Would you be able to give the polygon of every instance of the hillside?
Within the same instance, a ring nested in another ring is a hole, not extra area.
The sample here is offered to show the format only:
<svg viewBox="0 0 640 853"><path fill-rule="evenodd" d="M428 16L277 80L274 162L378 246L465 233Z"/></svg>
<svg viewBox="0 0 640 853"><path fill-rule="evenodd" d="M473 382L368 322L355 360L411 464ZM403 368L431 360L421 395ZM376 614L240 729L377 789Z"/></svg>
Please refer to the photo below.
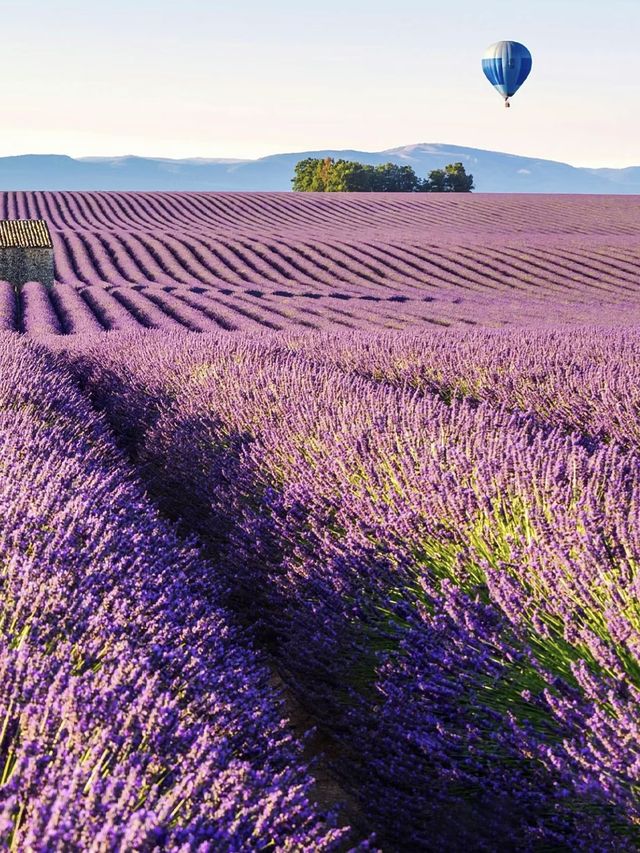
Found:
<svg viewBox="0 0 640 853"><path fill-rule="evenodd" d="M4 190L72 190L243 191L288 191L295 162L307 156L346 158L372 164L391 162L410 165L422 176L453 161L462 161L475 178L477 190L483 192L640 193L640 168L612 169L595 169L577 168L564 163L452 145L420 143L378 152L351 150L324 150L278 154L253 160L215 159L191 159L177 160L128 156L78 159L57 155L29 155L0 158L0 187Z"/></svg>
<svg viewBox="0 0 640 853"><path fill-rule="evenodd" d="M584 321L634 322L640 319L640 216L640 199L631 197L492 195L455 196L384 194L359 195L96 193L6 193L0 196L1 218L42 218L48 221L54 241L57 284L51 293L38 283L28 284L17 298L8 283L0 284L0 327L9 330L62 334L144 327L198 330L402 329L453 326L499 326Z"/></svg>

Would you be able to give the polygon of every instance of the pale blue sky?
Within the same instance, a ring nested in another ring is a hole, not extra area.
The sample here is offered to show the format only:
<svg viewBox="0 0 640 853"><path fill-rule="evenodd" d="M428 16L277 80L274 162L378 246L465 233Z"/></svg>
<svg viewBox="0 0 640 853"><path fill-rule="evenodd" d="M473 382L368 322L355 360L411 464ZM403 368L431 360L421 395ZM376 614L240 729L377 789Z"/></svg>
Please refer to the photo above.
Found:
<svg viewBox="0 0 640 853"><path fill-rule="evenodd" d="M640 165L640 0L395 0L323 0L314 6L290 0L217 2L202 0L100 0L25 0L0 2L1 115L0 154L55 152L74 156L129 153L173 157L258 156L271 153L330 147L376 150L418 142L445 142L557 159L580 165ZM487 45L502 38L525 42L535 58L532 74L507 111L482 74L480 60Z"/></svg>

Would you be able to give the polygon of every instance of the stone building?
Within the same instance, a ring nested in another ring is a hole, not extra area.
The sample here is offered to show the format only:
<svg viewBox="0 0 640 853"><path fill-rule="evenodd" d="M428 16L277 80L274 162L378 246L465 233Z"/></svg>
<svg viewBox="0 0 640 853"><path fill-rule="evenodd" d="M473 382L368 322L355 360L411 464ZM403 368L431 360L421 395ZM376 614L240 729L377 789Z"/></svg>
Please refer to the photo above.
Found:
<svg viewBox="0 0 640 853"><path fill-rule="evenodd" d="M29 281L38 281L48 286L54 284L54 251L50 233L46 221L42 220L0 220L0 280L8 281L17 288Z"/></svg>

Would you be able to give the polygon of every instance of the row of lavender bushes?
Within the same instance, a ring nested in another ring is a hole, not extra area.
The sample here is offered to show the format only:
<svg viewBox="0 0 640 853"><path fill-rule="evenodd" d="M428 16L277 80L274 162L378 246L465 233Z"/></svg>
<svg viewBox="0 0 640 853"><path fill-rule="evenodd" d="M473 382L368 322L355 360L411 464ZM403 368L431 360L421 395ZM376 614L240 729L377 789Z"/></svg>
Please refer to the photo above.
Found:
<svg viewBox="0 0 640 853"><path fill-rule="evenodd" d="M589 437L566 429L573 422L543 411L523 412L499 399L466 401L405 382L380 382L375 371L351 368L375 342L349 336L293 338L140 333L71 341L67 358L98 406L102 407L163 507L200 535L223 568L231 591L227 602L252 621L289 686L313 712L336 746L336 768L390 848L634 850L638 843L640 755L638 740L640 617L637 604L639 458L595 428ZM448 345L425 335L422 354ZM400 341L392 353L396 366L404 345ZM595 347L607 345L592 329Z"/></svg>
<svg viewBox="0 0 640 853"><path fill-rule="evenodd" d="M12 850L321 850L344 849L344 833L312 803L312 781L302 762L299 743L290 735L270 674L221 604L226 592L220 575L189 542L183 543L145 495L106 425L49 352L6 333L0 335L0 694L0 845Z"/></svg>
<svg viewBox="0 0 640 853"><path fill-rule="evenodd" d="M533 414L542 422L575 430L605 441L613 440L624 446L640 450L640 332L637 326L625 327L603 325L544 329L508 329L370 335L365 333L352 333L348 346L341 345L342 338L328 335L282 337L281 342L284 351L303 352L313 361L335 366L347 373L421 394L433 394L448 402L454 399L484 401ZM605 312L600 318L603 323L608 318Z"/></svg>

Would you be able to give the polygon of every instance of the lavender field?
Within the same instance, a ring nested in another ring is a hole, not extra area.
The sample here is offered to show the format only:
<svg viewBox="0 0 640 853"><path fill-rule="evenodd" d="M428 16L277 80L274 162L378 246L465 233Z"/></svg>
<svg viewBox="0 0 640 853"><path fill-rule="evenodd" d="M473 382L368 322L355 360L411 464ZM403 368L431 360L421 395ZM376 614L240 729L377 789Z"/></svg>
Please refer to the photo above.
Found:
<svg viewBox="0 0 640 853"><path fill-rule="evenodd" d="M9 288L0 284L0 328L37 333L72 334L93 331L140 328L214 330L351 329L376 330L459 326L638 320L637 278L640 267L640 201L637 197L501 195L460 197L395 194L282 194L59 193L0 193L0 218L45 218L54 238L58 285L50 295L33 283L17 303Z"/></svg>
<svg viewBox="0 0 640 853"><path fill-rule="evenodd" d="M0 844L13 850L346 851L633 851L640 842L640 199L584 196L332 196L262 194L6 193L0 199L2 217L46 218L55 241L56 286L0 284L0 496L3 523L0 532Z"/></svg>

